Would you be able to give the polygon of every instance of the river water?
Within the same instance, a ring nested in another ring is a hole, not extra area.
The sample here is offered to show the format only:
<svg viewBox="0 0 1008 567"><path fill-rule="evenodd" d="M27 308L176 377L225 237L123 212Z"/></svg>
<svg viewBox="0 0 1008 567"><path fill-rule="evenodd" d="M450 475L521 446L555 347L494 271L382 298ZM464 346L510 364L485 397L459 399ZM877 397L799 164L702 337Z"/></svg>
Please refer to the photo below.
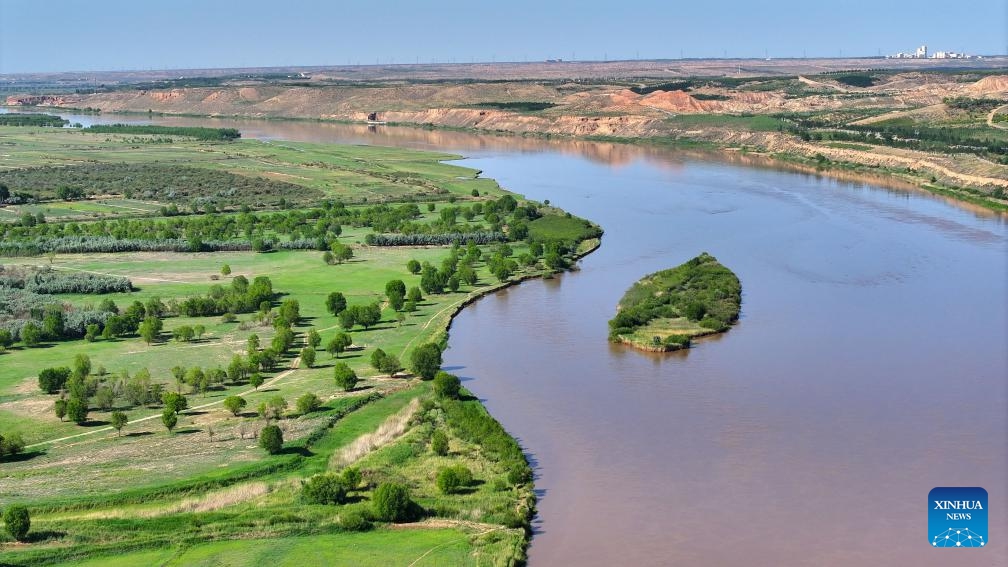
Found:
<svg viewBox="0 0 1008 567"><path fill-rule="evenodd" d="M580 262L579 270L548 280L531 281L484 298L461 313L453 323L446 364L523 445L534 462L540 499L530 565L1006 565L1008 558L1008 226L1004 217L972 210L915 191L740 164L749 160L620 145L549 141L421 130L324 124L164 118L158 123L238 126L249 137L405 146L458 152L471 157L462 163L482 170L510 190L553 203L600 224L606 231L601 248ZM656 356L606 342L606 324L624 290L642 275L678 264L706 250L739 274L744 289L741 321L725 335L700 342L688 351ZM990 546L972 550L931 549L927 525L928 493L935 486L983 486L990 492Z"/></svg>

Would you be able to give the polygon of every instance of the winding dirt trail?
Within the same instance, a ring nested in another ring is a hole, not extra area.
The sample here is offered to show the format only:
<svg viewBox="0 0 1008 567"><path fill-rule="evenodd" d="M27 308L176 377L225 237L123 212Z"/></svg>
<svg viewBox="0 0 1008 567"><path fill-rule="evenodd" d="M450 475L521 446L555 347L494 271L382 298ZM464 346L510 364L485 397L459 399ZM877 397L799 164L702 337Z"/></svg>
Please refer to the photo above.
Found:
<svg viewBox="0 0 1008 567"><path fill-rule="evenodd" d="M994 119L995 116L998 111L1008 108L1008 104L1005 104L993 109L987 116L987 124L993 128L1004 129L1008 129L1008 126L1002 125L995 122Z"/></svg>

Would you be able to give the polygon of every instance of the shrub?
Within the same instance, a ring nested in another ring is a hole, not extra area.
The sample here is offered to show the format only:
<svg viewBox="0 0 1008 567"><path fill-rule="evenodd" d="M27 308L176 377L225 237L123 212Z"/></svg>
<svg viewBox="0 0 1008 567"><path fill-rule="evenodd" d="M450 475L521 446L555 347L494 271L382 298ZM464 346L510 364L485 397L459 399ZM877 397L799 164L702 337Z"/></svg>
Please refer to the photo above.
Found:
<svg viewBox="0 0 1008 567"><path fill-rule="evenodd" d="M234 415L237 416L240 414L241 410L245 408L248 402L242 397L232 395L234 396L228 396L223 402L224 407Z"/></svg>
<svg viewBox="0 0 1008 567"><path fill-rule="evenodd" d="M30 516L28 510L23 506L14 504L9 506L4 510L3 519L8 532L16 541L25 541L27 535L30 529Z"/></svg>
<svg viewBox="0 0 1008 567"><path fill-rule="evenodd" d="M438 430L432 434L430 442L431 449L434 454L441 456L447 455L449 448L449 441L447 436L443 432Z"/></svg>
<svg viewBox="0 0 1008 567"><path fill-rule="evenodd" d="M428 343L419 346L414 349L410 355L411 369L418 376L425 380L429 380L433 379L440 368L442 363L442 351L438 345L432 343Z"/></svg>
<svg viewBox="0 0 1008 567"><path fill-rule="evenodd" d="M270 425L263 428L260 433L259 442L260 447L266 450L270 454L276 454L282 449L283 443L283 437L282 432L278 426L274 425Z"/></svg>
<svg viewBox="0 0 1008 567"><path fill-rule="evenodd" d="M311 477L303 484L301 494L303 499L309 503L320 504L341 504L345 502L347 491L342 479L339 475L332 473L326 473Z"/></svg>
<svg viewBox="0 0 1008 567"><path fill-rule="evenodd" d="M461 387L460 379L456 376L443 371L438 371L434 378L433 387L436 395L442 398L458 399Z"/></svg>
<svg viewBox="0 0 1008 567"><path fill-rule="evenodd" d="M473 479L471 471L466 467L462 465L454 465L456 466L447 467L440 469L436 477L436 484L439 490L444 494L451 494L460 492L473 483Z"/></svg>
<svg viewBox="0 0 1008 567"><path fill-rule="evenodd" d="M56 368L47 368L41 371L38 377L39 388L44 392L48 394L55 394L65 387L66 383L70 377L72 372L69 367L58 367Z"/></svg>
<svg viewBox="0 0 1008 567"><path fill-rule="evenodd" d="M336 385L343 389L345 391L350 391L354 388L358 381L358 377L355 373L346 363L340 362L335 365L334 374Z"/></svg>
<svg viewBox="0 0 1008 567"><path fill-rule="evenodd" d="M304 415L316 411L321 407L322 401L316 394L308 392L304 394L297 399L296 405L298 413Z"/></svg>
<svg viewBox="0 0 1008 567"><path fill-rule="evenodd" d="M408 488L402 484L394 483L386 483L379 486L374 492L372 501L375 517L381 520L391 522L405 522L415 519L415 504L411 499Z"/></svg>
<svg viewBox="0 0 1008 567"><path fill-rule="evenodd" d="M348 531L362 532L372 529L372 524L363 512L359 510L345 510L340 514L339 521L340 527Z"/></svg>

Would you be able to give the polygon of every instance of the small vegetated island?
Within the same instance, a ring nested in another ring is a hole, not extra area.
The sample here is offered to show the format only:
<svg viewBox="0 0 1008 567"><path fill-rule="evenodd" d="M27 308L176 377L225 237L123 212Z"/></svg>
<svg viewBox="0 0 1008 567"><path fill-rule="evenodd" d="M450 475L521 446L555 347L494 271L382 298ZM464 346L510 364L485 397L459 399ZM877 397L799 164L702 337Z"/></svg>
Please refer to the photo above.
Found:
<svg viewBox="0 0 1008 567"><path fill-rule="evenodd" d="M616 316L609 321L611 341L624 343L646 351L664 352L688 348L695 337L726 331L738 318L741 302L741 285L736 275L711 255L706 252L676 267L647 275L632 286L621 299Z"/></svg>

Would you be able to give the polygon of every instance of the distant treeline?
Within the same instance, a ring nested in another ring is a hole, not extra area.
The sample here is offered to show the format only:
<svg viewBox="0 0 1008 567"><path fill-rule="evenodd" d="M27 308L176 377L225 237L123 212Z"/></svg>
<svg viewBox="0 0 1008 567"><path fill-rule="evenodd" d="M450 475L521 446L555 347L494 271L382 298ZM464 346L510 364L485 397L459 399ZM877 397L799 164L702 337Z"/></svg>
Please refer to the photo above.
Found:
<svg viewBox="0 0 1008 567"><path fill-rule="evenodd" d="M46 166L0 171L0 184L6 185L12 194L24 194L35 200L58 198L67 199L80 198L93 194L120 194L130 198L194 205L204 208L211 204L218 208L245 205L274 204L281 199L293 204L315 202L324 196L321 191L281 181L258 177L239 175L211 169L169 164L90 163L72 166Z"/></svg>
<svg viewBox="0 0 1008 567"><path fill-rule="evenodd" d="M978 112L988 112L1001 105L1008 104L1008 101L994 99L984 98L953 97L943 99L943 102L950 108Z"/></svg>
<svg viewBox="0 0 1008 567"><path fill-rule="evenodd" d="M25 113L8 113L6 114L0 114L0 126L27 126L50 127L61 127L69 123L68 121L58 116L47 114Z"/></svg>
<svg viewBox="0 0 1008 567"><path fill-rule="evenodd" d="M100 133L133 134L167 136L171 135L191 137L201 140L212 141L228 141L240 138L240 131L234 128L179 127L172 126L139 125L117 124L108 125L93 125L86 128L89 132Z"/></svg>
<svg viewBox="0 0 1008 567"><path fill-rule="evenodd" d="M546 102L522 101L515 101L511 102L484 102L473 105L478 108L483 108L504 110L522 112L533 112L540 111L555 107L556 103Z"/></svg>

